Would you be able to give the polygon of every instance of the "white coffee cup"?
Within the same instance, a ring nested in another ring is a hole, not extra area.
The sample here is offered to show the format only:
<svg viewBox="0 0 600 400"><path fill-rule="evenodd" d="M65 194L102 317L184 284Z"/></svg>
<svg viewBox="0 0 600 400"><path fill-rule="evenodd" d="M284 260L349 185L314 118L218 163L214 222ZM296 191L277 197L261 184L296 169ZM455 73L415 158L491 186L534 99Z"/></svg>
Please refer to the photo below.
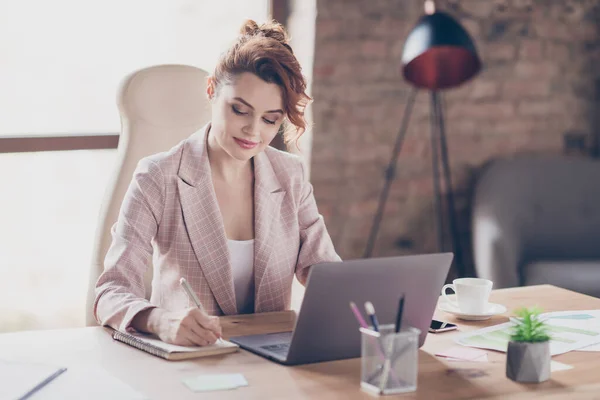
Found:
<svg viewBox="0 0 600 400"><path fill-rule="evenodd" d="M453 284L446 284L442 289L442 294L444 298L449 304L453 305L463 313L474 314L483 314L488 310L489 306L488 299L494 283L490 280L478 278L460 278L453 280ZM458 302L451 300L445 292L450 288L455 292Z"/></svg>

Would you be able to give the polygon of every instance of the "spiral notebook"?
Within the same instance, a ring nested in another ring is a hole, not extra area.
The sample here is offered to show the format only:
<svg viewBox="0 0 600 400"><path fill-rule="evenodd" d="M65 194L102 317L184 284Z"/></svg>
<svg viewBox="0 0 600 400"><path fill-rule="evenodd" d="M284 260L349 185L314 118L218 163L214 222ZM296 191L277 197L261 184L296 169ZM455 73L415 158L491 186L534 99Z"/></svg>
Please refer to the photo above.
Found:
<svg viewBox="0 0 600 400"><path fill-rule="evenodd" d="M114 339L122 342L156 356L169 360L181 360L222 354L231 353L236 351L240 348L237 344L221 339L214 344L206 346L196 346L190 347L186 346L182 346L166 343L150 335L135 333L125 333L118 331L114 331L112 335Z"/></svg>

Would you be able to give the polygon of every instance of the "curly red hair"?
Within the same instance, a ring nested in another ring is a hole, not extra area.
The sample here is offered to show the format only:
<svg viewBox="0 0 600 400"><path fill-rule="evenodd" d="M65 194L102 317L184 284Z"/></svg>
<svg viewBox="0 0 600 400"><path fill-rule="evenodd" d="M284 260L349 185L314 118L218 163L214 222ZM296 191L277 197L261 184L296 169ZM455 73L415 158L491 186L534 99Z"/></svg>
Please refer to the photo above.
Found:
<svg viewBox="0 0 600 400"><path fill-rule="evenodd" d="M305 108L313 100L306 92L307 84L298 61L288 43L289 39L284 27L280 24L274 21L259 25L254 20L246 20L240 30L240 35L232 46L220 56L212 77L215 87L233 82L236 76L247 71L254 74L266 82L274 83L280 86L286 115L290 124L281 131L287 144L297 140L305 132L307 124L304 116Z"/></svg>

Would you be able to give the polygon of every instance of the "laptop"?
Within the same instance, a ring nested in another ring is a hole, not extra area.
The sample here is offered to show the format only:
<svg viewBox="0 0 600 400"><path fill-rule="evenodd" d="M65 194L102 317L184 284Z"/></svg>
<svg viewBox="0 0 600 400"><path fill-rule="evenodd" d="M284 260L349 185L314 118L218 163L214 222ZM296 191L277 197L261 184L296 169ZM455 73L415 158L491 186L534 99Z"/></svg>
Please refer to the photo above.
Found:
<svg viewBox="0 0 600 400"><path fill-rule="evenodd" d="M297 365L359 357L361 349L359 325L349 306L350 301L355 302L363 314L365 320L369 322L363 305L367 300L373 303L380 324L394 324L400 296L405 295L402 324L420 329L419 348L424 343L441 290L447 276L453 257L452 253L432 254L363 259L317 264L311 267L302 304L293 331L287 332L233 337L228 339L242 348L284 365Z"/></svg>

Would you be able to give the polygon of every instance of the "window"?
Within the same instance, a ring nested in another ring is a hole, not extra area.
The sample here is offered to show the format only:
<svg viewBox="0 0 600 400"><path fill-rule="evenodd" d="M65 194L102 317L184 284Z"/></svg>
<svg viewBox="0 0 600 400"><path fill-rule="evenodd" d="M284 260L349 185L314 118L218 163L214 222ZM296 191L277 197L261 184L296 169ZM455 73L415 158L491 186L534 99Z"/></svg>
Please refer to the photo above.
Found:
<svg viewBox="0 0 600 400"><path fill-rule="evenodd" d="M225 2L214 0L112 0L93 2L74 0L5 0L0 3L0 13L3 17L0 26L0 46L2 57L2 73L0 77L0 108L3 112L0 121L0 135L42 135L119 132L119 120L115 104L115 94L120 80L127 74L139 68L160 63L180 63L194 65L209 71L213 68L219 53L236 35L243 19L250 18L260 21L267 19L268 0L229 0Z"/></svg>
<svg viewBox="0 0 600 400"><path fill-rule="evenodd" d="M221 50L235 37L242 22L248 17L261 22L267 18L269 2L265 0L110 0L90 3L72 0L5 0L0 3L0 53L1 57L0 92L0 188L0 331L84 326L86 294L96 220L106 185L113 169L116 153L115 149L7 153L7 135L14 142L31 140L31 136L53 137L64 135L71 136L97 134L117 134L120 128L115 98L119 83L124 76L136 69L155 64L170 63L192 64L211 71Z"/></svg>

